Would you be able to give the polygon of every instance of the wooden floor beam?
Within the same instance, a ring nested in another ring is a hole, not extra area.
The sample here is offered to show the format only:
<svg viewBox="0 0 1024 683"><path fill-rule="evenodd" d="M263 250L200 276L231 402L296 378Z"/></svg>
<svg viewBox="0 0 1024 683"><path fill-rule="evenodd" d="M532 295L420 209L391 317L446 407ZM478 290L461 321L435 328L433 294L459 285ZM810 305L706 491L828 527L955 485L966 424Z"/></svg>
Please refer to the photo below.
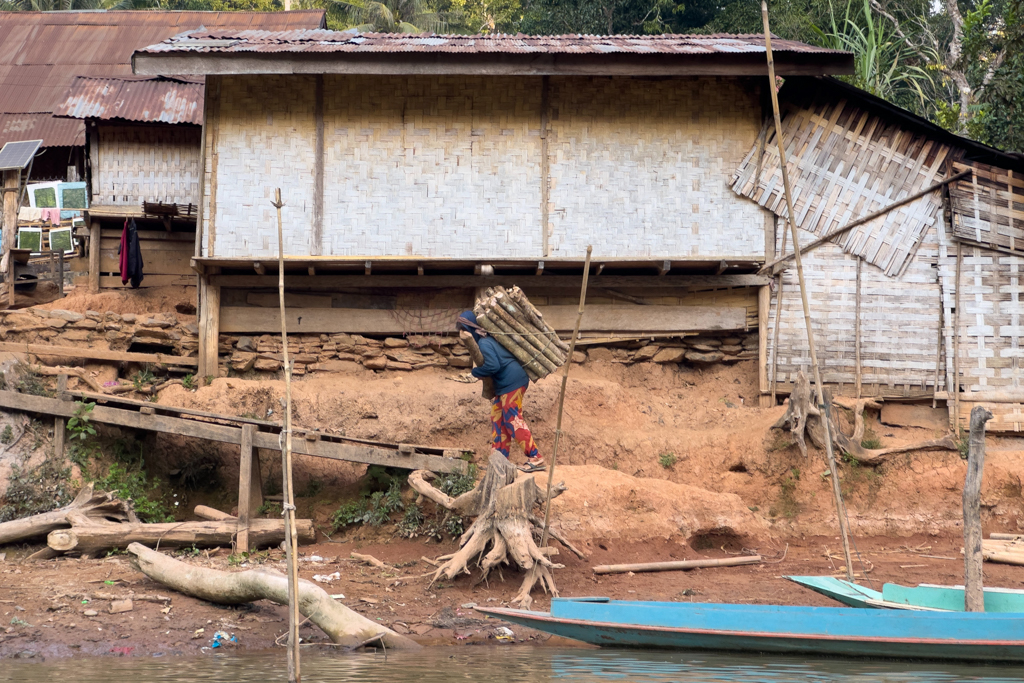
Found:
<svg viewBox="0 0 1024 683"><path fill-rule="evenodd" d="M154 353L139 353L106 349L99 349L75 346L64 346L15 342L0 342L0 351L4 351L48 357L63 357L122 362L146 363L144 364L193 367L197 365L197 358Z"/></svg>
<svg viewBox="0 0 1024 683"><path fill-rule="evenodd" d="M544 275L388 275L334 275L322 274L311 276L285 273L285 285L291 291L298 289L322 289L331 290L349 287L396 288L469 288L518 285L523 288L533 287L579 289L583 275L561 275L552 273L549 268ZM663 277L602 275L601 286L620 289L637 288L647 289L680 288L692 289L761 286L769 284L770 277L754 274L691 275L674 275L666 273ZM244 288L276 288L278 275L243 275L221 274L208 276L210 284L216 286Z"/></svg>

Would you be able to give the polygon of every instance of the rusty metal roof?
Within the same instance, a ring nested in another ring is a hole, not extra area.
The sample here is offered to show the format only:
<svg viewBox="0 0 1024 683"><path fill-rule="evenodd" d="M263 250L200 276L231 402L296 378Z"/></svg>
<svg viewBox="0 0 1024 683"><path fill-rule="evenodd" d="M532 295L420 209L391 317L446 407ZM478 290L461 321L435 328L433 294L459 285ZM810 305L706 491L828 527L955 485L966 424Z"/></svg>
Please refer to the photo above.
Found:
<svg viewBox="0 0 1024 683"><path fill-rule="evenodd" d="M48 142L48 146L81 146L85 144L85 124L79 120L58 118L46 113L26 113L22 114L0 114L0 145L7 142L34 139L41 139Z"/></svg>
<svg viewBox="0 0 1024 683"><path fill-rule="evenodd" d="M157 54L170 52L235 53L257 52L266 53L302 52L325 53L454 53L471 54L492 53L515 54L660 54L693 55L756 54L765 52L763 34L664 35L623 35L603 36L581 35L539 36L522 35L461 35L361 33L355 31L303 30L284 31L213 29L173 37L161 43L140 49L139 53ZM773 39L773 52L844 55L842 51L830 50L791 40Z"/></svg>
<svg viewBox="0 0 1024 683"><path fill-rule="evenodd" d="M25 139L21 134L7 132L29 126L38 131L42 125L46 135L35 133L29 137L43 137L45 146L83 144L82 122L60 118L44 126L37 115L26 118L25 114L44 114L50 118L76 76L131 76L130 60L134 50L184 32L205 28L292 30L325 27L324 10L261 13L251 12L177 12L144 10L133 11L0 12L0 145L7 141Z"/></svg>
<svg viewBox="0 0 1024 683"><path fill-rule="evenodd" d="M131 121L176 124L201 124L203 115L204 83L202 79L155 77L147 78L139 77L117 78L76 77L63 100L54 110L54 115L80 119L92 118L104 120L119 119Z"/></svg>

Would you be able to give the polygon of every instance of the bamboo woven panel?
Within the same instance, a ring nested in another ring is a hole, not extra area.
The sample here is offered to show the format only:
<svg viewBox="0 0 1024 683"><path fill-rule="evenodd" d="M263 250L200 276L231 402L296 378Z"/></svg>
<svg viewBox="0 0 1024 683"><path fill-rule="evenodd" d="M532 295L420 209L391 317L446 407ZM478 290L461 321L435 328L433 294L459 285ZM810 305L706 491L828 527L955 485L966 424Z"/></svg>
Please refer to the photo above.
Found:
<svg viewBox="0 0 1024 683"><path fill-rule="evenodd" d="M864 263L861 270L861 351L862 381L867 395L902 396L919 393L922 388L934 389L939 350L938 332L940 291L936 280L937 240L931 230L903 277L891 278L870 264ZM844 253L839 246L828 244L806 254L803 263L818 357L825 384L854 384L856 380L856 257ZM794 382L800 369L810 378L812 374L797 273L792 268L784 273L783 304L779 333L777 378L781 382ZM769 369L772 364L776 298L773 293L769 324ZM809 233L801 230L801 243L812 240ZM945 384L940 374L940 387Z"/></svg>
<svg viewBox="0 0 1024 683"><path fill-rule="evenodd" d="M1024 428L1024 406L1020 403L1000 403L961 401L960 406L960 426L965 429L969 429L970 413L974 406L981 405L988 409L993 415L993 419L986 423L986 432L1021 432Z"/></svg>
<svg viewBox="0 0 1024 683"><path fill-rule="evenodd" d="M953 163L954 173L970 169L973 174L950 185L950 197L953 213L953 231L955 237L995 249L1020 253L1024 252L1024 177L1019 173L982 164L971 164Z"/></svg>
<svg viewBox="0 0 1024 683"><path fill-rule="evenodd" d="M944 165L951 148L906 130L844 100L822 95L810 100L783 103L783 132L797 225L820 236L924 188L945 177ZM846 252L860 256L892 277L904 274L926 231L941 219L942 199L937 191L834 238ZM733 190L784 217L788 215L784 194L774 125L770 127L762 163L760 181L755 183L758 145L754 144L733 176Z"/></svg>
<svg viewBox="0 0 1024 683"><path fill-rule="evenodd" d="M141 206L143 201L189 204L197 204L199 196L201 128L186 126L166 126L158 127L101 125L98 129L98 168L93 170L97 178L95 204L127 206Z"/></svg>

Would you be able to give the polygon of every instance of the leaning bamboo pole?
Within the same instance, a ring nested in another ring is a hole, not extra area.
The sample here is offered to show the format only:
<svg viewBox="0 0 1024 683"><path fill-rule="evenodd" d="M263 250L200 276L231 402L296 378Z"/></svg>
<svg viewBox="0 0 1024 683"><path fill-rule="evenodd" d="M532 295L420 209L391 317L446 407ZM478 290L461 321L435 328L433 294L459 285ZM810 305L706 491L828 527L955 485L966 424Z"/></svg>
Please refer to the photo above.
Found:
<svg viewBox="0 0 1024 683"><path fill-rule="evenodd" d="M285 377L285 407L281 437L282 442L283 512L285 519L285 535L288 587L289 634L288 641L288 667L289 683L297 683L301 680L300 661L299 616L297 562L297 535L295 525L295 510L292 471L292 445L291 422L292 399L291 392L291 369L289 357L284 284L283 234L281 189L277 188L274 205L277 213L278 251L278 284L283 358Z"/></svg>
<svg viewBox="0 0 1024 683"><path fill-rule="evenodd" d="M848 581L854 580L847 519L841 492L832 439L829 407L825 401L822 381L817 357L806 286L802 265L801 252L789 178L777 91L767 4L762 0L762 11L769 78L769 84L776 131L776 140L780 158L780 165L787 207L787 217L793 242L794 256L798 277L812 369L817 390L817 397L824 433L825 448L839 522Z"/></svg>
<svg viewBox="0 0 1024 683"><path fill-rule="evenodd" d="M577 339L579 335L585 304L592 251L592 246L588 245L586 255L578 312L572 337L570 341L567 358L564 364L557 408L556 428L551 460L548 469L544 522L540 547L544 547L548 541L551 500L551 493L559 443L562 432L563 409L569 371L571 365Z"/></svg>

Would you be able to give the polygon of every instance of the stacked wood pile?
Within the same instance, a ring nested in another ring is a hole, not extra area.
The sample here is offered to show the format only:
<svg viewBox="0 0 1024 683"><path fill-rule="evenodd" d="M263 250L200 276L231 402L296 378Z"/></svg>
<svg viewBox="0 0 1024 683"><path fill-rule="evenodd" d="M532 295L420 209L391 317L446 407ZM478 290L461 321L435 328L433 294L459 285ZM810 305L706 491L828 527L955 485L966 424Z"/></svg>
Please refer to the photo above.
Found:
<svg viewBox="0 0 1024 683"><path fill-rule="evenodd" d="M1024 536L1009 534L991 534L989 539L982 540L982 555L984 560L999 563L1018 565L1024 565Z"/></svg>
<svg viewBox="0 0 1024 683"><path fill-rule="evenodd" d="M0 546L46 536L47 546L28 559L50 559L66 554L91 558L111 549L123 549L133 543L165 548L196 547L232 547L238 528L238 519L221 513L211 515L217 519L153 524L140 522L134 512L130 501L119 500L113 492L97 492L91 483L83 487L72 503L60 509L0 524ZM248 523L249 548L279 545L285 538L284 521L276 519L251 519ZM296 520L299 543L312 543L316 537L312 520Z"/></svg>
<svg viewBox="0 0 1024 683"><path fill-rule="evenodd" d="M479 325L489 332L492 337L512 353L523 366L531 380L536 381L555 371L566 362L569 347L543 319L542 314L531 304L523 292L517 287L507 290L502 287L485 289L484 297L477 304L474 310Z"/></svg>

